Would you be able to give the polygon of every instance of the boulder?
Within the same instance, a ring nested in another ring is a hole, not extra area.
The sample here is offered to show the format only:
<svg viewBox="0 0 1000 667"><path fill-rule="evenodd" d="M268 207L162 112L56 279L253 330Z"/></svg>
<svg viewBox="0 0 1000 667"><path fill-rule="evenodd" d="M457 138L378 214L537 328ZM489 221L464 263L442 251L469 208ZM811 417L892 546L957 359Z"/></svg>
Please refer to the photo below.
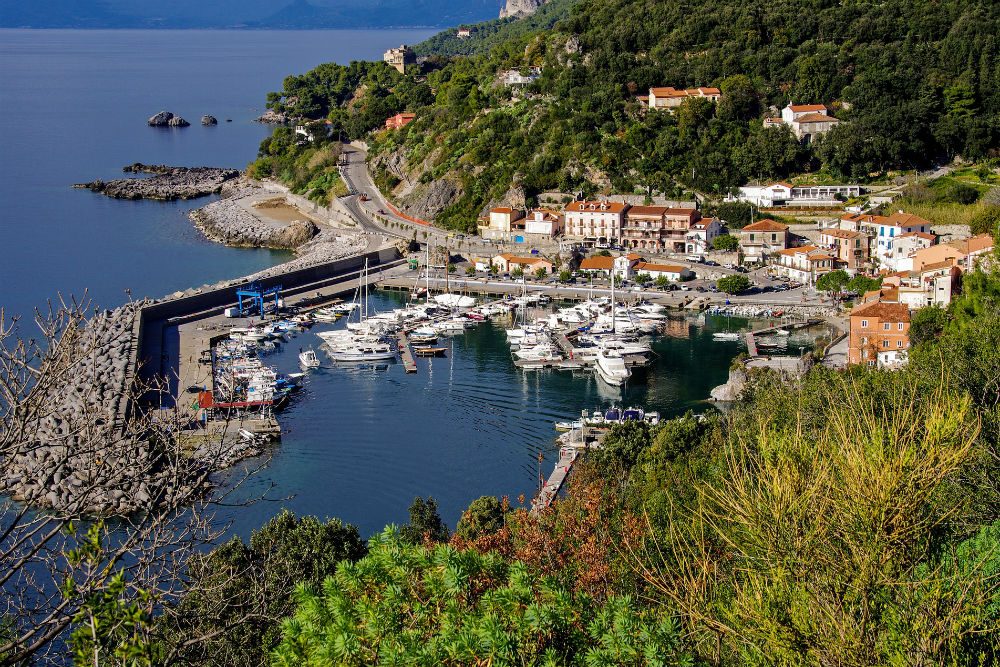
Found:
<svg viewBox="0 0 1000 667"><path fill-rule="evenodd" d="M186 127L191 124L183 118L179 116L174 116L168 121L168 125L172 127Z"/></svg>
<svg viewBox="0 0 1000 667"><path fill-rule="evenodd" d="M212 126L218 124L218 120L214 116L210 115L204 115L201 119L201 124L205 126Z"/></svg>
<svg viewBox="0 0 1000 667"><path fill-rule="evenodd" d="M159 127L167 126L174 118L174 114L173 113L166 111L161 111L148 119L148 126Z"/></svg>

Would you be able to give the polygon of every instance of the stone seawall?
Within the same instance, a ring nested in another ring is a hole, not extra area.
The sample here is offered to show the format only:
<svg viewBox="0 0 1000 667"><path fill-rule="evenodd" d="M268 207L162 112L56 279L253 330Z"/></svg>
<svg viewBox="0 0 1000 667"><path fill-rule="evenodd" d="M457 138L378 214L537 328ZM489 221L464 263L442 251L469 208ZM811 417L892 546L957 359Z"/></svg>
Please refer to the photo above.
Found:
<svg viewBox="0 0 1000 667"><path fill-rule="evenodd" d="M286 223L271 223L254 216L237 203L237 199L253 192L244 190L234 194L231 198L226 198L199 209L192 211L189 215L197 228L211 240L235 247L257 247L279 249L296 249L313 239L319 232L317 226L310 220L297 220Z"/></svg>

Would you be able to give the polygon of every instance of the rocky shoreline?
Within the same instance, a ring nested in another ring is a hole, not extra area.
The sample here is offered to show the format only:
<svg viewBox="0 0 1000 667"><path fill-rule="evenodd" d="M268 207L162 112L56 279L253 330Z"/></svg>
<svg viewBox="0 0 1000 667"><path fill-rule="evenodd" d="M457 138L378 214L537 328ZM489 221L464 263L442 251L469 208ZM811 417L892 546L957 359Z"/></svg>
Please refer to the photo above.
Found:
<svg viewBox="0 0 1000 667"><path fill-rule="evenodd" d="M74 184L75 188L88 189L113 198L131 200L148 199L162 201L171 201L181 199L189 199L221 193L226 185L241 175L240 171L235 169L208 167L173 167L165 165L147 165L140 163L134 163L123 168L123 173L152 174L147 178L126 178L104 181L99 179L88 183Z"/></svg>

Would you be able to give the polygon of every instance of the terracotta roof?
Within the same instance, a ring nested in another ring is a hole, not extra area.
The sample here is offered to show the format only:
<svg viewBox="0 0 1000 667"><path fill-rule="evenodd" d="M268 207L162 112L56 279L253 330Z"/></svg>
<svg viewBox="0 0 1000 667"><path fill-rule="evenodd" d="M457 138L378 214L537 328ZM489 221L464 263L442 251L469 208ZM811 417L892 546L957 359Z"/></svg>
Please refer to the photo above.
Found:
<svg viewBox="0 0 1000 667"><path fill-rule="evenodd" d="M946 261L937 262L924 265L920 270L912 273L921 274L928 272L945 268L950 268L954 267L954 263L949 260L944 260Z"/></svg>
<svg viewBox="0 0 1000 667"><path fill-rule="evenodd" d="M795 187L794 185L787 182L778 182L771 184L769 187L781 186L786 188L791 189Z"/></svg>
<svg viewBox="0 0 1000 667"><path fill-rule="evenodd" d="M741 231L771 231L775 232L782 231L788 231L789 227L788 226L777 222L771 219L764 219L742 228Z"/></svg>
<svg viewBox="0 0 1000 667"><path fill-rule="evenodd" d="M808 254L819 249L815 246L807 245L804 246L780 250L775 254L790 256L802 253Z"/></svg>
<svg viewBox="0 0 1000 667"><path fill-rule="evenodd" d="M644 216L661 216L668 211L668 207L662 206L632 206L629 210L629 215Z"/></svg>
<svg viewBox="0 0 1000 667"><path fill-rule="evenodd" d="M839 122L839 120L824 113L809 113L797 118L796 122L800 123L827 122Z"/></svg>
<svg viewBox="0 0 1000 667"><path fill-rule="evenodd" d="M698 209L694 208L682 207L669 207L666 212L667 215L682 216L690 216L691 214L696 213Z"/></svg>
<svg viewBox="0 0 1000 667"><path fill-rule="evenodd" d="M909 308L905 304L899 303L892 303L879 300L875 300L855 307L850 314L852 318L857 316L876 317L881 320L889 320L895 322L910 322Z"/></svg>
<svg viewBox="0 0 1000 667"><path fill-rule="evenodd" d="M642 256L637 253L628 253L626 256L627 259L633 262L637 261L642 260Z"/></svg>
<svg viewBox="0 0 1000 667"><path fill-rule="evenodd" d="M565 208L566 211L583 212L603 212L620 213L629 209L629 205L621 202L595 201L579 201L568 204Z"/></svg>
<svg viewBox="0 0 1000 667"><path fill-rule="evenodd" d="M491 213L504 213L509 214L514 212L513 208L507 207L497 207L491 209Z"/></svg>
<svg viewBox="0 0 1000 667"><path fill-rule="evenodd" d="M924 232L915 231L911 232L908 232L901 235L898 238L917 237L925 240L934 241L937 237L933 234Z"/></svg>
<svg viewBox="0 0 1000 667"><path fill-rule="evenodd" d="M828 254L823 253L821 254L808 255L808 261L813 262L827 260L836 261L836 258L831 256Z"/></svg>
<svg viewBox="0 0 1000 667"><path fill-rule="evenodd" d="M640 262L634 267L636 271L651 271L664 273L669 272L679 274L686 270L684 266L674 265L660 264L645 262Z"/></svg>
<svg viewBox="0 0 1000 667"><path fill-rule="evenodd" d="M606 256L596 256L592 257L588 257L582 260L580 266L580 270L606 270L610 271L613 267L613 258Z"/></svg>
<svg viewBox="0 0 1000 667"><path fill-rule="evenodd" d="M858 238L865 235L861 232L837 229L830 229L821 231L821 234L837 238L852 239Z"/></svg>
<svg viewBox="0 0 1000 667"><path fill-rule="evenodd" d="M989 234L981 234L970 238L949 242L948 245L965 254L986 250L993 247L994 243L993 237Z"/></svg>
<svg viewBox="0 0 1000 667"><path fill-rule="evenodd" d="M809 104L803 105L789 104L789 108L794 112L826 112L827 109L825 105L821 104Z"/></svg>
<svg viewBox="0 0 1000 667"><path fill-rule="evenodd" d="M764 118L763 122L765 125L769 124L780 125L784 124L783 118L766 117L768 118Z"/></svg>
<svg viewBox="0 0 1000 667"><path fill-rule="evenodd" d="M896 212L884 219L879 223L889 226L902 227L925 226L929 227L933 223L916 215L900 212Z"/></svg>
<svg viewBox="0 0 1000 667"><path fill-rule="evenodd" d="M840 219L843 221L847 221L857 223L863 223L876 225L879 224L884 224L888 219L886 216L881 216L862 214L845 215Z"/></svg>

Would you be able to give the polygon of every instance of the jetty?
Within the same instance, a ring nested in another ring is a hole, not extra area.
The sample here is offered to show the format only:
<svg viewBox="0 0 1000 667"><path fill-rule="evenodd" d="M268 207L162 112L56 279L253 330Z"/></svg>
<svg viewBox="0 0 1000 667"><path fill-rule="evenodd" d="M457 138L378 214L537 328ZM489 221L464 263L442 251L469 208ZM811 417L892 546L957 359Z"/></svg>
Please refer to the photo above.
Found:
<svg viewBox="0 0 1000 667"><path fill-rule="evenodd" d="M408 336L405 330L400 330L397 335L399 353L404 369L406 373L417 373L417 367Z"/></svg>
<svg viewBox="0 0 1000 667"><path fill-rule="evenodd" d="M550 506L564 485L576 461L585 450L600 448L607 431L584 426L568 431L557 439L561 444L559 451L559 458L553 471L542 485L536 497L532 500L531 513L536 514Z"/></svg>

